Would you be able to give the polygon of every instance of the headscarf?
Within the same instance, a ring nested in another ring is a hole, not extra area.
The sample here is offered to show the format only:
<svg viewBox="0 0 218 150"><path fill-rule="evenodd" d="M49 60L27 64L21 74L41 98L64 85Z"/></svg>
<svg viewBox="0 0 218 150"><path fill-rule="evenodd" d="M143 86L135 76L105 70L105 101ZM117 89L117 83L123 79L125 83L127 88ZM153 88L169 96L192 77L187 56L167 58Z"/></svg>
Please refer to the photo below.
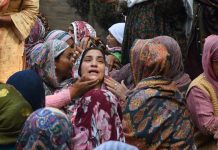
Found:
<svg viewBox="0 0 218 150"><path fill-rule="evenodd" d="M96 32L95 30L91 25L84 21L75 21L70 24L73 26L74 33L74 37L75 43L79 45L81 40L85 37L91 36L89 37L95 38L96 36Z"/></svg>
<svg viewBox="0 0 218 150"><path fill-rule="evenodd" d="M50 32L49 32L47 36L45 37L45 41L47 41L57 39L63 41L67 42L66 41L71 38L72 38L67 32L60 30L54 30Z"/></svg>
<svg viewBox="0 0 218 150"><path fill-rule="evenodd" d="M32 113L28 118L17 141L17 149L19 150L24 149L28 150L33 149L39 149L60 150L69 150L71 145L71 138L72 126L66 115L58 109L46 107L38 110Z"/></svg>
<svg viewBox="0 0 218 150"><path fill-rule="evenodd" d="M62 54L69 46L66 42L60 40L54 39L56 40L50 40L45 42L41 48L37 51L33 51L31 54L31 63L32 69L36 70L36 71L41 77L45 83L47 87L45 87L46 93L46 95L53 93L55 90L63 88L68 82L71 82L68 80L64 81L61 83L59 83L56 76L55 65L55 58Z"/></svg>
<svg viewBox="0 0 218 150"><path fill-rule="evenodd" d="M20 71L14 74L10 77L9 78L6 83L14 86L22 95L30 104L32 106L33 110L34 111L45 106L45 91L43 86L43 82L42 80L36 72L31 70L23 70L25 71Z"/></svg>
<svg viewBox="0 0 218 150"><path fill-rule="evenodd" d="M32 110L31 106L23 97L13 86L5 84L0 84L0 145L2 145L15 144L18 136L25 121L30 114L31 114Z"/></svg>
<svg viewBox="0 0 218 150"><path fill-rule="evenodd" d="M138 148L132 145L129 145L129 144L117 141L109 141L105 142L100 145L93 150L138 150Z"/></svg>
<svg viewBox="0 0 218 150"><path fill-rule="evenodd" d="M117 41L121 44L122 44L123 40L124 33L125 23L117 23L113 25L108 29L109 31Z"/></svg>
<svg viewBox="0 0 218 150"><path fill-rule="evenodd" d="M133 75L133 80L134 78L135 85L141 80L148 77L153 76L162 76L167 77L168 75L170 66L169 57L170 56L165 46L150 39L151 40L145 40L139 39L134 42L134 43L130 53L131 61L131 67Z"/></svg>
<svg viewBox="0 0 218 150"><path fill-rule="evenodd" d="M159 43L164 45L167 49L170 56L170 66L168 74L168 77L176 82L176 84L178 87L178 88L186 86L187 89L189 84L190 84L191 80L188 74L184 73L184 67L183 63L181 50L176 40L168 36L159 36L152 39L155 41Z"/></svg>
<svg viewBox="0 0 218 150"><path fill-rule="evenodd" d="M30 53L32 52L34 46L38 44L38 43L42 43L44 39L45 35L45 28L40 19L37 16L35 24L32 29L31 28L30 34L28 38L26 44L25 42L25 47L26 57L27 61L28 61L30 57Z"/></svg>
<svg viewBox="0 0 218 150"><path fill-rule="evenodd" d="M216 35L210 35L212 36L208 36L205 40L205 42L203 50L202 61L202 65L204 72L205 73L203 73L206 78L214 87L217 93L218 93L218 78L214 73L212 66L212 61L214 61L218 62L218 36Z"/></svg>
<svg viewBox="0 0 218 150"><path fill-rule="evenodd" d="M129 92L123 108L123 124L126 137L127 143L135 145L140 149L162 149L167 145L169 149L192 149L193 143L193 127L191 122L189 113L183 102L183 98L175 83L170 80L171 57L172 57L167 48L162 44L151 39L149 40L142 40L140 39L135 41L130 53L131 62L131 66L133 74L133 78L136 84L135 88Z"/></svg>

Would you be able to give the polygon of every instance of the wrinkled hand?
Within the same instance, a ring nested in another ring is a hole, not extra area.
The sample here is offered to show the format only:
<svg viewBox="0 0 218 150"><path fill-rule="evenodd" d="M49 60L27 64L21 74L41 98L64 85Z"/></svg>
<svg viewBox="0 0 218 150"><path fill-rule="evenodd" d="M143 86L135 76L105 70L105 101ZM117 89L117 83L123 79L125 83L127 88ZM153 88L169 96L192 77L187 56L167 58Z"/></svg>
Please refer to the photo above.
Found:
<svg viewBox="0 0 218 150"><path fill-rule="evenodd" d="M79 57L81 54L83 50L83 49L76 45L75 44L74 48L73 52L74 50L73 55L73 61L75 64L75 62Z"/></svg>
<svg viewBox="0 0 218 150"><path fill-rule="evenodd" d="M125 85L124 82L124 80L120 81L122 82L120 83L116 81L110 77L106 77L104 80L104 84L105 83L108 90L109 90L117 96L122 100L125 100L126 99L126 95L129 90Z"/></svg>
<svg viewBox="0 0 218 150"><path fill-rule="evenodd" d="M82 95L83 94L95 86L99 83L99 80L97 79L89 79L87 75L84 75L76 81L70 88L70 91L71 99L75 98Z"/></svg>
<svg viewBox="0 0 218 150"><path fill-rule="evenodd" d="M85 37L81 40L80 44L80 48L84 49L83 50L90 47L90 37Z"/></svg>
<svg viewBox="0 0 218 150"><path fill-rule="evenodd" d="M116 57L112 55L108 55L107 58L108 68L110 72L112 70L114 65L116 61Z"/></svg>

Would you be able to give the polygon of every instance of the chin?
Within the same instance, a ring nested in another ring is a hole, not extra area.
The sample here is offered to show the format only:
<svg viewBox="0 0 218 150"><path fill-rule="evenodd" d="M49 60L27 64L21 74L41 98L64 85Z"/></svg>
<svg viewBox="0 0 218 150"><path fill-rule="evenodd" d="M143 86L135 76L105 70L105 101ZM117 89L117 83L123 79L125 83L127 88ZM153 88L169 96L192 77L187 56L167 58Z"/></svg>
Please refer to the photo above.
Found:
<svg viewBox="0 0 218 150"><path fill-rule="evenodd" d="M98 77L96 76L90 76L87 78L92 79L98 79Z"/></svg>

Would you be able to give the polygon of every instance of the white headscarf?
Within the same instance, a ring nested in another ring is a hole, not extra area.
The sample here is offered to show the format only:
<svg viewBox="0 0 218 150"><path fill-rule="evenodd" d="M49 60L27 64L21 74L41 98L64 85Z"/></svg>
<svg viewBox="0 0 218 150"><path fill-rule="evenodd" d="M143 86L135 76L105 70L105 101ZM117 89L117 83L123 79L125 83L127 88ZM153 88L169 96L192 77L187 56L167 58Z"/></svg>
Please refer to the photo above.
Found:
<svg viewBox="0 0 218 150"><path fill-rule="evenodd" d="M108 29L109 31L117 41L121 44L122 44L123 40L124 33L125 23L117 23L113 25Z"/></svg>
<svg viewBox="0 0 218 150"><path fill-rule="evenodd" d="M106 142L105 142L94 149L95 150L138 150L138 148L132 145L127 144L119 141L108 141Z"/></svg>

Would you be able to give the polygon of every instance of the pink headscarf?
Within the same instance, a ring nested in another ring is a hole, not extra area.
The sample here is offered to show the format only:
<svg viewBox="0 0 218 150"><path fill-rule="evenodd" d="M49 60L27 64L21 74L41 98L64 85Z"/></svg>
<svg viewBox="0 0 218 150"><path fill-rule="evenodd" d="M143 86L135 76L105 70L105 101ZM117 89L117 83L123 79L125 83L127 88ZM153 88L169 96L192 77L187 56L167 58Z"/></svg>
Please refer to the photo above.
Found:
<svg viewBox="0 0 218 150"><path fill-rule="evenodd" d="M203 68L204 72L203 74L204 74L207 79L214 87L217 93L218 93L218 78L214 73L212 66L212 61L218 61L218 36L216 35L211 35L206 38L203 50L202 63Z"/></svg>
<svg viewBox="0 0 218 150"><path fill-rule="evenodd" d="M95 30L91 25L84 21L75 21L70 24L73 26L74 34L75 43L78 44L79 44L83 37L85 37L89 36L95 38L96 36L96 32Z"/></svg>

